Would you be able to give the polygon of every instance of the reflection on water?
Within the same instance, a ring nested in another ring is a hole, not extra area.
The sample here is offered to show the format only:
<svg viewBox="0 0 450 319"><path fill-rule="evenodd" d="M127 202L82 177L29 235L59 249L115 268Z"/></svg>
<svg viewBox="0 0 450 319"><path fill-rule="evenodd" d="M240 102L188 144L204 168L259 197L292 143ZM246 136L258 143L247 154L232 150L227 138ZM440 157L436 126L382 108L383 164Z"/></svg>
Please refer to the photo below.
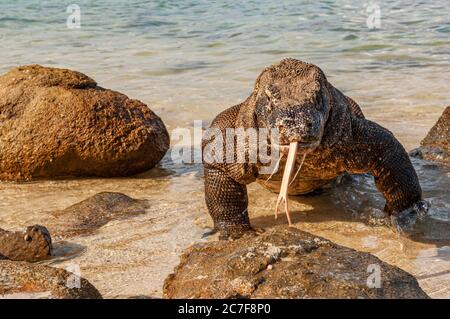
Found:
<svg viewBox="0 0 450 319"><path fill-rule="evenodd" d="M191 127L193 120L201 119L208 122L220 111L246 98L262 68L288 56L315 63L323 69L332 83L360 103L366 116L391 129L408 150L416 146L449 103L448 76L450 72L450 25L448 19L448 4L441 1L398 1L380 2L382 29L368 30L366 6L358 0L328 1L289 0L235 1L199 1L77 0L82 15L81 30L66 29L66 6L55 0L0 2L0 37L3 48L0 52L0 73L16 65L35 63L76 69L93 77L103 86L123 92L148 104L165 122L170 130L179 127ZM178 261L178 255L190 243L199 240L210 222L205 209L200 165L174 165L167 156L158 167L138 177L118 179L88 179L23 183L0 183L0 227L16 229L45 220L53 210L62 209L102 191L122 192L136 198L147 199L151 205L146 214L132 219L111 222L92 235L72 238L57 251L63 255L51 262L64 268L72 263L80 264L82 272L106 297L123 296L160 296L162 281ZM293 218L297 227L326 237L340 244L369 252L418 276L422 287L433 297L450 297L450 280L448 272L449 171L415 160L425 197L432 203L430 217L417 238L401 238L384 224L383 202L370 177L362 176L342 180L338 188L327 189L315 196L304 196L293 200ZM276 196L256 185L250 185L251 216L255 226L266 227L275 224L272 214ZM276 223L287 223L281 217Z"/></svg>
<svg viewBox="0 0 450 319"><path fill-rule="evenodd" d="M55 241L52 246L52 255L50 258L50 262L58 262L76 257L81 255L86 252L87 247L74 243L66 241ZM43 262L48 264L49 259Z"/></svg>
<svg viewBox="0 0 450 319"><path fill-rule="evenodd" d="M330 196L335 203L339 202L347 212L351 213L354 217L365 219L370 224L386 224L383 211L384 201L382 194L376 189L373 177L368 174L362 175L355 175L342 178L338 186L330 190ZM423 222L417 230L421 232L423 236L438 239L437 235L430 234L432 224L439 228L440 224L446 225L450 220L450 203L448 197L448 191L450 188L450 180L447 175L448 169L418 159L412 158L413 164L419 177L423 193L423 195L431 205L429 213L429 219ZM440 239L450 239L450 228L447 228L448 232L441 232L439 235L444 237Z"/></svg>

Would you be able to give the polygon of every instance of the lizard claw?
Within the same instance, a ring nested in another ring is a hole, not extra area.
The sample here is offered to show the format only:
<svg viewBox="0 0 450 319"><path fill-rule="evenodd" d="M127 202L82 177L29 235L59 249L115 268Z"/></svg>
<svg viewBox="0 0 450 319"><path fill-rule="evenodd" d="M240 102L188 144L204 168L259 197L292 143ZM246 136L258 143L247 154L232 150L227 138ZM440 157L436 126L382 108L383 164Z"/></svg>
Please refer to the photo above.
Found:
<svg viewBox="0 0 450 319"><path fill-rule="evenodd" d="M418 221L422 221L426 218L430 205L427 201L421 200L413 205L413 206L403 211L398 213L391 216L391 221L396 230L403 235L407 235L412 233Z"/></svg>

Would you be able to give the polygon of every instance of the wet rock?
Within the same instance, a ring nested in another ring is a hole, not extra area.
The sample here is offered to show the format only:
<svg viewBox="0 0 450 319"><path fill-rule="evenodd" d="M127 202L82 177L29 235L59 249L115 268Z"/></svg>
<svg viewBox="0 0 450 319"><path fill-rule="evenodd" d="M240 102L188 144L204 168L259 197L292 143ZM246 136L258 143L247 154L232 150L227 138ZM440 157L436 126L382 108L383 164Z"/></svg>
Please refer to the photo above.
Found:
<svg viewBox="0 0 450 319"><path fill-rule="evenodd" d="M85 279L79 277L63 269L54 268L49 266L1 260L0 263L0 298L43 298L66 299L102 299L101 295L96 288Z"/></svg>
<svg viewBox="0 0 450 319"><path fill-rule="evenodd" d="M96 176L102 177L125 176L143 172L155 166L165 154L169 146L169 135L161 119L150 110L144 103L129 98L121 93L99 87L94 80L81 73L65 69L49 68L31 64L13 69L0 77L0 180L22 180L65 177Z"/></svg>
<svg viewBox="0 0 450 319"><path fill-rule="evenodd" d="M47 221L52 234L62 237L69 237L77 235L87 235L111 221L116 219L135 216L139 214L143 214L148 206L147 201L134 199L122 193L106 192L101 192L81 202L75 204L65 209L51 213L55 219Z"/></svg>
<svg viewBox="0 0 450 319"><path fill-rule="evenodd" d="M165 281L163 291L165 298L429 298L422 290L413 276L400 269L387 264L372 255L337 245L327 240L293 228L276 227L267 230L263 234L243 237L234 241L220 241L196 244L190 247L181 257L180 263Z"/></svg>
<svg viewBox="0 0 450 319"><path fill-rule="evenodd" d="M418 148L411 151L410 156L422 158L426 160L437 162L442 164L450 166L450 106L448 106L443 113L436 123L431 129L425 138L421 142L421 146Z"/></svg>
<svg viewBox="0 0 450 319"><path fill-rule="evenodd" d="M51 256L52 246L52 239L46 227L38 225L30 226L23 232L13 232L0 229L0 259L7 259L15 261L27 261L31 262L43 260L48 258Z"/></svg>

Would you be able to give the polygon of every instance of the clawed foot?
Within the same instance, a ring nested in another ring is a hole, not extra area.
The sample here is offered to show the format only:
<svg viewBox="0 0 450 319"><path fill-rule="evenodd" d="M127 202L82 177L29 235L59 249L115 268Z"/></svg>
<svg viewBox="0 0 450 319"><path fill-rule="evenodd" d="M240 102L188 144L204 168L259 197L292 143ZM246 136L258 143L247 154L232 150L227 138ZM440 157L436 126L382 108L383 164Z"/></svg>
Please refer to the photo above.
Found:
<svg viewBox="0 0 450 319"><path fill-rule="evenodd" d="M232 229L222 230L221 229L219 239L222 240L235 240L240 238L244 236L254 236L258 235L259 231L254 229L250 227L250 228L243 230L236 230Z"/></svg>
<svg viewBox="0 0 450 319"><path fill-rule="evenodd" d="M216 228L203 234L202 238L204 238L210 236L214 234L219 233L219 239L222 240L233 240L241 238L241 237L250 235L251 236L257 235L265 231L262 229L255 229L249 226L242 226L238 225L240 226L235 226L227 227L220 229L216 227Z"/></svg>
<svg viewBox="0 0 450 319"><path fill-rule="evenodd" d="M201 237L202 238L206 238L211 236L215 234L219 231L218 229L214 228L214 229L207 231L204 233L203 234Z"/></svg>
<svg viewBox="0 0 450 319"><path fill-rule="evenodd" d="M430 205L427 201L421 200L413 205L413 206L403 211L398 213L391 216L391 221L396 230L403 235L407 235L412 234L416 225L418 221L424 220L428 213L428 208L429 210Z"/></svg>

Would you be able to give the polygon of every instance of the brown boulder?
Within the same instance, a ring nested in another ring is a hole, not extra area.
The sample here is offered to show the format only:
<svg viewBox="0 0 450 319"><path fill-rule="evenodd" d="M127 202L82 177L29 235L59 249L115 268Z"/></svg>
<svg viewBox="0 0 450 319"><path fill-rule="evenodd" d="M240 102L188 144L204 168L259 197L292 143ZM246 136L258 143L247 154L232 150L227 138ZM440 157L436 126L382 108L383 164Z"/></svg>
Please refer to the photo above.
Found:
<svg viewBox="0 0 450 319"><path fill-rule="evenodd" d="M68 299L102 299L101 295L96 288L85 279L79 277L65 270L42 265L31 264L24 262L3 261L3 259L0 263L0 298L35 298Z"/></svg>
<svg viewBox="0 0 450 319"><path fill-rule="evenodd" d="M327 240L293 228L277 227L266 230L262 235L246 236L234 241L220 241L197 244L191 247L181 256L181 260L174 273L165 280L163 292L165 298L429 298L422 290L413 276L400 269L387 264L372 255L337 245ZM380 275L378 283L376 276L378 269Z"/></svg>
<svg viewBox="0 0 450 319"><path fill-rule="evenodd" d="M161 119L140 101L131 99L120 93L99 87L94 80L81 73L69 70L30 65L13 69L0 77L0 180L24 180L46 178L86 176L113 177L130 175L145 171L155 166L165 154L169 146L169 135Z"/></svg>
<svg viewBox="0 0 450 319"><path fill-rule="evenodd" d="M67 238L78 235L85 235L90 234L99 228L111 221L117 219L137 216L139 214L144 214L148 205L147 201L143 200L134 199L122 193L106 192L102 192L88 198L67 208L52 213L53 219L45 221L54 236Z"/></svg>
<svg viewBox="0 0 450 319"><path fill-rule="evenodd" d="M22 232L13 232L0 229L0 259L7 259L15 261L27 261L31 262L43 260L48 258L51 256L52 242L49 232L44 226L37 225L27 227L26 231Z"/></svg>
<svg viewBox="0 0 450 319"><path fill-rule="evenodd" d="M423 158L423 159L440 163L446 165L450 165L450 105L444 111L442 115L431 129L427 135L421 142L421 147L413 150L410 154L412 156Z"/></svg>

